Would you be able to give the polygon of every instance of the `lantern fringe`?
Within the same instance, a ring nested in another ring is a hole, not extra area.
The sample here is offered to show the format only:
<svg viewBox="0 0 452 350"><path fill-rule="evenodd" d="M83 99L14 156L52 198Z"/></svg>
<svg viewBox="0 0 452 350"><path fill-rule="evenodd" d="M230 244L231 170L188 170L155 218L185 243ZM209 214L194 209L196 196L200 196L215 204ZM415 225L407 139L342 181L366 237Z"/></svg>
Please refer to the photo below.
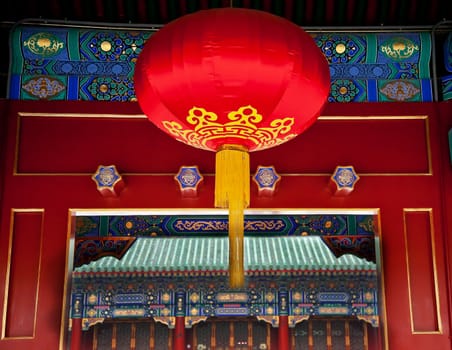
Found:
<svg viewBox="0 0 452 350"><path fill-rule="evenodd" d="M215 204L216 207L225 208L229 208L229 275L231 288L242 288L244 285L244 260L243 256L244 244L244 209L249 205L250 197L250 174L249 155L245 147L234 145L224 145L216 152Z"/></svg>
<svg viewBox="0 0 452 350"><path fill-rule="evenodd" d="M229 281L230 289L236 289L243 288L245 283L244 278L244 208L232 202L231 201L229 208Z"/></svg>

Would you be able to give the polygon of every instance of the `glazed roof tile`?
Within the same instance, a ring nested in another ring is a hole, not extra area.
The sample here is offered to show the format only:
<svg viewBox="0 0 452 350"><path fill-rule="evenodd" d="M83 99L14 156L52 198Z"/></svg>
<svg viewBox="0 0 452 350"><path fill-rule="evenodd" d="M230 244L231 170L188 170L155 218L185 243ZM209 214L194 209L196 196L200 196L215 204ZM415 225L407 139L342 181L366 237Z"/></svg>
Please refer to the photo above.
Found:
<svg viewBox="0 0 452 350"><path fill-rule="evenodd" d="M194 271L199 272L228 271L228 237L176 237L174 238L138 238L121 259L108 256L75 269L74 273L117 273L142 272L149 273ZM256 272L290 270L315 271L321 270L338 271L363 271L376 270L376 264L350 254L345 254L338 258L334 255L318 236L298 237L245 237L244 246L244 266L246 272Z"/></svg>

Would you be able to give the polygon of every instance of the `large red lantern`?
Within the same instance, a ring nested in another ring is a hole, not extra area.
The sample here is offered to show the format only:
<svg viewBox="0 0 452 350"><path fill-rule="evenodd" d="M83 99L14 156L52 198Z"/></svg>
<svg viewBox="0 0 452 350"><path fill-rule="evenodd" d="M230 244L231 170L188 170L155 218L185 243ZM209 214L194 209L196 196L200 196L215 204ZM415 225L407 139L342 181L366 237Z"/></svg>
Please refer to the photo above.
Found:
<svg viewBox="0 0 452 350"><path fill-rule="evenodd" d="M270 148L291 140L315 122L328 97L330 80L328 64L310 35L288 20L262 11L234 8L219 8L200 11L180 18L168 24L150 37L138 58L135 70L135 90L141 109L154 124L174 138L191 146L216 152L215 207L229 208L229 244L230 286L234 288L244 286L243 253L243 211L249 204L249 152Z"/></svg>

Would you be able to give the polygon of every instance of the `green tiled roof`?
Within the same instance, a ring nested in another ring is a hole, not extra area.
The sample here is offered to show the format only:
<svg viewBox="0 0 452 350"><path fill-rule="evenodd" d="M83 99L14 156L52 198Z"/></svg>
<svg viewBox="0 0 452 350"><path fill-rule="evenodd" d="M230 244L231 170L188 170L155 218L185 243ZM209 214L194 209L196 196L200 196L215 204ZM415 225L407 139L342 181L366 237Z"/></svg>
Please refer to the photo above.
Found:
<svg viewBox="0 0 452 350"><path fill-rule="evenodd" d="M201 272L223 272L228 270L228 237L177 237L175 238L138 238L120 260L108 256L74 269L75 275L89 273L160 273L164 272L175 273L192 271ZM296 270L309 271L315 270L344 271L363 271L376 270L376 264L349 254L337 258L322 241L319 236L296 237L245 237L244 265L246 273L250 274L268 271L292 271Z"/></svg>

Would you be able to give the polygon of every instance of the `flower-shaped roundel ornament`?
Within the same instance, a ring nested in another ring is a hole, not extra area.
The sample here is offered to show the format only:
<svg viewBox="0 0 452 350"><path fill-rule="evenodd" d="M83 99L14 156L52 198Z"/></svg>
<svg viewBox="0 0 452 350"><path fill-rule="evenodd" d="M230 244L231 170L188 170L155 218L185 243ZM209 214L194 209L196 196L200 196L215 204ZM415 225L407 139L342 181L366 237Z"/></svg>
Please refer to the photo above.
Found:
<svg viewBox="0 0 452 350"><path fill-rule="evenodd" d="M290 21L263 11L237 8L218 8L201 11L181 17L166 25L149 38L138 58L135 69L135 90L141 109L155 125L174 138L191 146L216 152L215 206L229 208L230 278L231 287L243 287L243 209L249 205L250 174L249 169L249 152L262 150L279 145L294 138L316 121L327 99L330 84L329 69L326 60L310 35Z"/></svg>

